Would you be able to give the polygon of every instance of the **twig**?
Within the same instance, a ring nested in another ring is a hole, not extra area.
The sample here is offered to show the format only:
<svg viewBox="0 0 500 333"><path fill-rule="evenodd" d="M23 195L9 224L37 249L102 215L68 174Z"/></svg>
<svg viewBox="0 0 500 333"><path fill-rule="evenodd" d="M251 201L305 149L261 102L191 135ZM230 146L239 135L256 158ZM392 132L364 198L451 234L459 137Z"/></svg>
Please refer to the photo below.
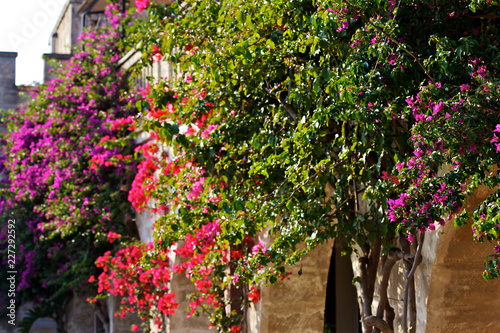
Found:
<svg viewBox="0 0 500 333"><path fill-rule="evenodd" d="M406 52L416 61L434 85L436 82L434 78L432 77L423 64L414 53L409 50L403 45L393 37L391 36L381 28L374 24L358 9L354 6L348 1L344 0L345 3L354 10L357 15L359 16L366 22L373 27Z"/></svg>
<svg viewBox="0 0 500 333"><path fill-rule="evenodd" d="M278 96L270 89L268 88L264 88L264 89L268 94L279 102L292 118L293 122L296 123L298 118L298 114L294 107ZM267 85L270 86L268 82L266 80ZM287 98L288 100L288 95Z"/></svg>

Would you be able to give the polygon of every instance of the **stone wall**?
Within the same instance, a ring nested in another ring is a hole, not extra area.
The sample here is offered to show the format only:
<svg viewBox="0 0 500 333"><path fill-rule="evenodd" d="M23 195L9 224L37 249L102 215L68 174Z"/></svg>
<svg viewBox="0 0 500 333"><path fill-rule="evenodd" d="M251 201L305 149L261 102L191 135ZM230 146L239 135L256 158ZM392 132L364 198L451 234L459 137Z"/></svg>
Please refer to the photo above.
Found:
<svg viewBox="0 0 500 333"><path fill-rule="evenodd" d="M67 332L78 333L94 333L94 310L92 306L86 301L84 297L74 296L70 301L67 308L66 313L66 326Z"/></svg>
<svg viewBox="0 0 500 333"><path fill-rule="evenodd" d="M169 317L167 323L169 333L201 333L208 332L209 322L208 317L204 314L197 317L193 317L187 318L187 311L190 302L187 298L188 294L196 292L196 289L193 282L192 282L183 274L172 272L172 277L170 282L171 290L176 294L176 302L178 302L179 306L174 316ZM169 258L172 264L180 264L185 260L173 252L176 248L175 246L171 249L171 253Z"/></svg>
<svg viewBox="0 0 500 333"><path fill-rule="evenodd" d="M0 109L6 110L15 108L19 104L21 100L20 100L18 88L15 83L16 63L17 52L0 52Z"/></svg>
<svg viewBox="0 0 500 333"><path fill-rule="evenodd" d="M44 77L43 82L47 82L58 76L59 66L61 61L65 61L70 59L73 56L70 54L59 54L49 53L43 55L44 63ZM51 61L55 61L55 64Z"/></svg>
<svg viewBox="0 0 500 333"><path fill-rule="evenodd" d="M44 62L44 82L47 82L57 76L58 67L50 63L49 60L61 61L70 59L74 49L78 44L78 37L82 31L82 15L77 13L77 11L83 1L84 0L68 0L65 5L52 32L52 35L50 40L51 48L51 53L43 54Z"/></svg>
<svg viewBox="0 0 500 333"><path fill-rule="evenodd" d="M67 4L65 5L53 31L51 41L52 53L67 54L72 53L72 47L77 45L77 39L82 29L81 15L77 14L77 10L83 0L68 0Z"/></svg>

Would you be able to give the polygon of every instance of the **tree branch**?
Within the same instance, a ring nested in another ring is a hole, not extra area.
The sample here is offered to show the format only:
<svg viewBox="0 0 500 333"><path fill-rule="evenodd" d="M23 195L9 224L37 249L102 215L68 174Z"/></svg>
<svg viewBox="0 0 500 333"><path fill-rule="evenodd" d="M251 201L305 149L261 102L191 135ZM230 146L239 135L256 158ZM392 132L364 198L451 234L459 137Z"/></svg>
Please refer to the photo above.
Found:
<svg viewBox="0 0 500 333"><path fill-rule="evenodd" d="M410 332L414 332L416 328L416 310L415 291L415 287L414 278L412 277L409 282L408 297L408 301L407 299L409 310L408 309L409 315L408 314L409 322ZM412 251L412 247L408 240L404 236L401 232L400 235L400 241L403 251L409 253ZM408 276L412 268L413 260L409 261L405 261L404 264L405 271L405 275Z"/></svg>
<svg viewBox="0 0 500 333"><path fill-rule="evenodd" d="M393 331L389 326L387 322L381 318L373 316L368 316L363 319L363 324L369 327L375 327L381 331L383 333L393 333Z"/></svg>
<svg viewBox="0 0 500 333"><path fill-rule="evenodd" d="M417 235L417 242L418 244L414 261L411 270L406 278L404 289L403 303L402 324L402 330L406 333L408 330L408 325L407 321L408 315L408 295L410 283L413 279L414 274L417 267L421 260L421 255L425 234L426 233L422 233L420 238Z"/></svg>
<svg viewBox="0 0 500 333"><path fill-rule="evenodd" d="M370 246L367 241L362 248L365 255L364 257L360 258L361 284L363 303L363 323L365 327L364 332L368 333L372 332L371 327L375 327L380 329L378 326L365 324L365 319L366 319L372 316L372 306L378 267L381 250L381 241L380 237L377 237L374 243ZM370 318L368 322L373 322ZM374 321L379 325L378 321Z"/></svg>
<svg viewBox="0 0 500 333"><path fill-rule="evenodd" d="M370 297L367 284L367 265L368 257L363 257L359 259L360 263L360 283L362 303L362 314L363 320L364 332L368 333L371 331L371 327L375 326L375 324L371 324L374 319L370 319L371 317L376 318L372 316L371 304L374 297Z"/></svg>
<svg viewBox="0 0 500 333"><path fill-rule="evenodd" d="M389 252L385 261L382 273L382 277L379 288L379 298L380 296L377 312L377 318L383 318L384 312L390 306L388 300L388 296L387 292L390 276L392 269L397 261L404 258L404 252L396 248L392 248ZM386 321L392 332L393 329L393 324Z"/></svg>

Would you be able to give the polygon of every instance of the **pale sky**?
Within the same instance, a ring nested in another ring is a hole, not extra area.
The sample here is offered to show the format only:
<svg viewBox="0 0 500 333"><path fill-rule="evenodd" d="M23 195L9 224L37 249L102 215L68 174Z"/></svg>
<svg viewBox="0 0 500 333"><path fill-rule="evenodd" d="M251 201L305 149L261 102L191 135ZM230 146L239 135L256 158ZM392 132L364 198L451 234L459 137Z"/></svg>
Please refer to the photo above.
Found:
<svg viewBox="0 0 500 333"><path fill-rule="evenodd" d="M42 53L50 53L51 49L48 43L53 29L66 0L0 0L0 51L18 52L18 56L16 60L16 85L29 84L35 81L40 83L43 78L43 68Z"/></svg>

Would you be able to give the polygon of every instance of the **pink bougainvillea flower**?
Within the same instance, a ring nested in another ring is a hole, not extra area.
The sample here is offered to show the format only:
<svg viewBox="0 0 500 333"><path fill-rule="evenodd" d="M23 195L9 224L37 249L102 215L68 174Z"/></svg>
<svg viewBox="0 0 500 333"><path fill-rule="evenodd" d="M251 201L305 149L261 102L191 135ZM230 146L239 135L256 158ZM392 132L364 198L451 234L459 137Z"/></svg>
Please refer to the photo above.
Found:
<svg viewBox="0 0 500 333"><path fill-rule="evenodd" d="M135 0L135 3L137 7L137 12L141 12L149 6L150 2L149 0Z"/></svg>
<svg viewBox="0 0 500 333"><path fill-rule="evenodd" d="M442 102L440 102L434 106L433 111L433 115L435 115L440 112L440 111L444 109L444 103Z"/></svg>
<svg viewBox="0 0 500 333"><path fill-rule="evenodd" d="M262 252L265 254L267 250L267 247L266 249L264 241L260 240L258 244L252 247L252 253L255 254L257 254L262 248Z"/></svg>

